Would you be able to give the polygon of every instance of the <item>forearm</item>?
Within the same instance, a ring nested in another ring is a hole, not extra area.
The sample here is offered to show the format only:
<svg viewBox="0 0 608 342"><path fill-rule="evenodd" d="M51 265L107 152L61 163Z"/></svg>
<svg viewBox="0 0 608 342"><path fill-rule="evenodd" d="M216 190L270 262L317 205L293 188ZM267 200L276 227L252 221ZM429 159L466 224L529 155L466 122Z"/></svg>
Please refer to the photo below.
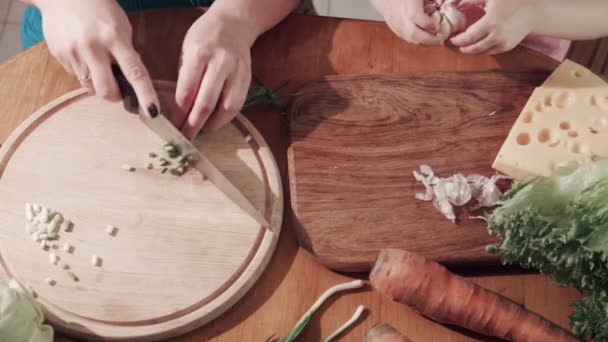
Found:
<svg viewBox="0 0 608 342"><path fill-rule="evenodd" d="M532 33L537 34L575 40L592 39L608 36L608 0L535 0L536 24Z"/></svg>
<svg viewBox="0 0 608 342"><path fill-rule="evenodd" d="M207 15L216 15L226 20L241 23L247 26L250 36L251 44L260 35L276 25L284 18L299 4L300 0L216 0L209 10Z"/></svg>

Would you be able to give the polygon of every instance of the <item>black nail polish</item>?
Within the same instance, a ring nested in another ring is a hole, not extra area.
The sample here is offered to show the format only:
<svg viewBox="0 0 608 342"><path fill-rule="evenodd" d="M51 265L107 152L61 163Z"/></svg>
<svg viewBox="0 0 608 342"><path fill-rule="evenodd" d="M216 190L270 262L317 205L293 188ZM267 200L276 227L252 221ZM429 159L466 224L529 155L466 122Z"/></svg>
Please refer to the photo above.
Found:
<svg viewBox="0 0 608 342"><path fill-rule="evenodd" d="M157 106L153 103L147 107L147 109L149 114L151 118L154 118L158 116L158 110Z"/></svg>

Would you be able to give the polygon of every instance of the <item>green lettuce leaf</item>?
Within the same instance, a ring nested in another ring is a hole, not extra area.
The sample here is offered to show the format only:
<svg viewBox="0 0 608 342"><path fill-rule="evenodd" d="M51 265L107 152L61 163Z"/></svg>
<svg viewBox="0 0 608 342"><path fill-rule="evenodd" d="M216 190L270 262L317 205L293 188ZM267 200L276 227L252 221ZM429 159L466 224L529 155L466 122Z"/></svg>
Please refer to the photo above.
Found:
<svg viewBox="0 0 608 342"><path fill-rule="evenodd" d="M498 235L500 239L497 250L501 251L503 262L507 264L519 264L524 267L536 269L543 273L551 276L560 284L565 286L572 285L582 291L584 298L575 304L575 311L571 318L571 326L574 332L584 337L595 336L596 341L608 341L608 322L606 311L608 283L608 159L581 166L571 165L560 170L550 177L536 177L515 183L511 189L504 194L501 204L488 217L490 231Z"/></svg>

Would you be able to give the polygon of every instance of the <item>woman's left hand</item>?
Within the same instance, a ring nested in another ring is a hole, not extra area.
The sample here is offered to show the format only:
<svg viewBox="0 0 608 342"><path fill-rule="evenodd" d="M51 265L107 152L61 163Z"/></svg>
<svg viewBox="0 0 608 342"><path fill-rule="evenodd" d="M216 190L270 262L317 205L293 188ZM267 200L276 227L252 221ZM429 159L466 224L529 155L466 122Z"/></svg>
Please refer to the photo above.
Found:
<svg viewBox="0 0 608 342"><path fill-rule="evenodd" d="M536 18L533 0L463 0L456 3L459 9L466 12L468 7L475 6L483 8L485 12L484 16L461 33L451 38L450 42L459 48L462 53L477 53L498 54L512 49L520 43L526 36L532 32Z"/></svg>
<svg viewBox="0 0 608 342"><path fill-rule="evenodd" d="M216 129L230 122L241 109L245 101L251 80L251 61L250 50L256 38L247 24L218 11L213 12L213 6L209 11L200 17L191 27L185 37L182 49L182 55L175 97L180 112L172 114L171 121L189 138L195 137L201 129L207 131Z"/></svg>

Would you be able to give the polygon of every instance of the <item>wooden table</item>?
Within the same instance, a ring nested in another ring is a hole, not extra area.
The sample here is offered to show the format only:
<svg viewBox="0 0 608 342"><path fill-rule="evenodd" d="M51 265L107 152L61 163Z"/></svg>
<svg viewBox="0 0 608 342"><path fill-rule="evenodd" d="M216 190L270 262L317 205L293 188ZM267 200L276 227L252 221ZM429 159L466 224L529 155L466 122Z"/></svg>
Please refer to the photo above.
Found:
<svg viewBox="0 0 608 342"><path fill-rule="evenodd" d="M499 68L514 70L533 68L554 69L556 63L522 48L498 57L461 55L444 47L427 48L410 45L400 40L382 23L303 16L291 16L276 28L261 37L253 49L254 73L272 85L290 79L289 90L294 90L304 82L331 74L384 73L432 70L485 70ZM242 300L225 314L206 326L171 341L264 341L272 334L284 335L325 288L350 279L318 266L310 255L299 247L291 230L290 211L286 210L285 226L273 259L256 285ZM0 67L0 107L2 111L0 129L0 142L4 140L17 125L36 109L53 99L78 87L77 79L66 74L43 44L29 49ZM351 316L357 305L364 304L369 310L363 321L343 336L342 341L361 341L363 333L374 324L383 321L388 322L416 341L473 341L480 337L442 326L419 316L412 310L394 303L368 290L337 296L313 318L301 341L316 341L326 336ZM183 35L189 26L201 13L196 10L167 10L132 13L131 17L135 31L135 42L153 76L159 79L176 80L177 62ZM575 290L560 288L542 276L533 274L494 273L474 273L472 279L484 286L499 292L563 326L567 326L570 303L579 296ZM285 117L269 108L260 108L248 115L271 146L282 173L287 194L286 150L288 142ZM59 337L57 341L72 341L68 338ZM286 197L286 208L290 200Z"/></svg>

